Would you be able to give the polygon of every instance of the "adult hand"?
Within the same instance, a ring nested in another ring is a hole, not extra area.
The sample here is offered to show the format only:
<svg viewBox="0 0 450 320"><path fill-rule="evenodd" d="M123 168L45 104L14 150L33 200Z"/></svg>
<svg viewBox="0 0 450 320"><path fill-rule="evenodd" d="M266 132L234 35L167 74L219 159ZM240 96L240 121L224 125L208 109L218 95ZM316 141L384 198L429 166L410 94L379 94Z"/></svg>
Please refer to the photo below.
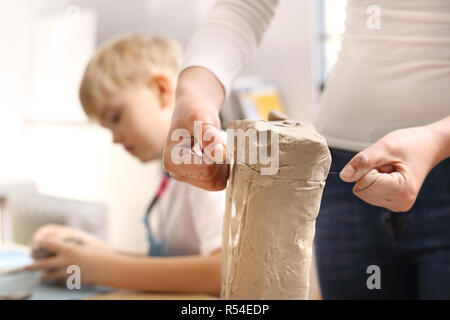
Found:
<svg viewBox="0 0 450 320"><path fill-rule="evenodd" d="M183 71L178 80L175 107L164 152L164 168L176 179L207 190L220 190L226 187L230 167L226 164L226 144L220 134L220 122L218 114L224 99L224 90L218 79L207 69L199 67L190 67ZM180 142L183 133L188 136ZM200 125L195 126L195 121L200 121ZM185 160L180 162L181 157Z"/></svg>
<svg viewBox="0 0 450 320"><path fill-rule="evenodd" d="M402 212L410 210L414 203L424 180L433 167L442 160L449 156L449 123L450 117L427 126L410 128L393 131L379 140L374 144L356 155L343 169L340 174L343 181L350 182L356 182L353 188L353 193L366 202L373 205L383 207L395 212Z"/></svg>

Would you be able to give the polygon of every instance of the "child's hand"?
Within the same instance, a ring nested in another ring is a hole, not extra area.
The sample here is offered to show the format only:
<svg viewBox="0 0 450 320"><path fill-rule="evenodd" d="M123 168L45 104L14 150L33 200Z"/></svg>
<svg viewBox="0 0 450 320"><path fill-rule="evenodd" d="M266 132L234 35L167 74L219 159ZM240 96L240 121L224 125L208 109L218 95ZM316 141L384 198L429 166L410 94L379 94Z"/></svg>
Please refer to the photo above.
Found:
<svg viewBox="0 0 450 320"><path fill-rule="evenodd" d="M106 250L97 246L88 243L78 244L70 242L65 242L61 239L55 238L49 238L38 243L39 247L55 253L55 256L35 261L35 263L24 268L25 271L40 270L44 271L41 277L41 281L62 283L72 274L67 272L67 268L72 265L76 265L80 268L81 276L81 282L89 284L104 284L114 268L116 260L120 258L119 254L110 249Z"/></svg>
<svg viewBox="0 0 450 320"><path fill-rule="evenodd" d="M85 244L87 244L105 250L113 250L108 245L99 239L88 233L79 229L67 226L52 224L48 224L38 229L34 234L30 244L32 248L38 247L38 244L43 241L51 239L61 240L70 239L78 239Z"/></svg>

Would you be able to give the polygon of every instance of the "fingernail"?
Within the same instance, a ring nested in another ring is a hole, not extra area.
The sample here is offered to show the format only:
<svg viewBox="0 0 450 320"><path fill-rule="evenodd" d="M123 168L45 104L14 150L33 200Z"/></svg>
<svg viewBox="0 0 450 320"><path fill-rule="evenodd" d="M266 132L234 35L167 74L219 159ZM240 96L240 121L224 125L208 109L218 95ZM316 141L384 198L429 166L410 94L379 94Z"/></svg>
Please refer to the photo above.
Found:
<svg viewBox="0 0 450 320"><path fill-rule="evenodd" d="M342 171L340 173L340 177L343 179L348 179L352 178L355 172L355 171L352 165L347 165L349 166L344 167Z"/></svg>
<svg viewBox="0 0 450 320"><path fill-rule="evenodd" d="M214 151L214 159L216 163L222 163L225 159L225 155L224 148L222 144L219 144L215 146Z"/></svg>

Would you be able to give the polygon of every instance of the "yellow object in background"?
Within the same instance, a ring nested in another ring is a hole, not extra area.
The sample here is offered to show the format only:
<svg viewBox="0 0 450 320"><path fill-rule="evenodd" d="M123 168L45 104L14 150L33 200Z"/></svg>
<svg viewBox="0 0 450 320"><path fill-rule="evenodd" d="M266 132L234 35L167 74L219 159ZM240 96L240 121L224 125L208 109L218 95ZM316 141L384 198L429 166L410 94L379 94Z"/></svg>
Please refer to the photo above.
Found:
<svg viewBox="0 0 450 320"><path fill-rule="evenodd" d="M268 120L268 115L271 110L277 110L283 113L286 113L285 109L282 102L278 89L274 86L264 86L251 88L239 89L237 92L239 100L246 118L253 120Z"/></svg>
<svg viewBox="0 0 450 320"><path fill-rule="evenodd" d="M261 119L268 120L268 115L271 110L277 110L282 112L285 113L285 111L282 105L281 100L277 92L268 93L270 92L267 93L257 94L253 94L253 98L255 102L255 104L261 116Z"/></svg>

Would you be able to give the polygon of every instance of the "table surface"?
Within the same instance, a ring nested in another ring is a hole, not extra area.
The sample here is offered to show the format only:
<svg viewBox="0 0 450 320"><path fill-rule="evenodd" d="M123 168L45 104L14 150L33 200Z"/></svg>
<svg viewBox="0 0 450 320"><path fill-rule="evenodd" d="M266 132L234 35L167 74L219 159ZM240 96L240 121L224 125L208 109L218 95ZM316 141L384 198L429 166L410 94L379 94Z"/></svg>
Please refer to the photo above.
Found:
<svg viewBox="0 0 450 320"><path fill-rule="evenodd" d="M131 291L125 290L119 290L107 293L104 293L87 298L87 300L211 300L217 299L219 298L211 295L201 294L180 294L162 293L140 292Z"/></svg>

